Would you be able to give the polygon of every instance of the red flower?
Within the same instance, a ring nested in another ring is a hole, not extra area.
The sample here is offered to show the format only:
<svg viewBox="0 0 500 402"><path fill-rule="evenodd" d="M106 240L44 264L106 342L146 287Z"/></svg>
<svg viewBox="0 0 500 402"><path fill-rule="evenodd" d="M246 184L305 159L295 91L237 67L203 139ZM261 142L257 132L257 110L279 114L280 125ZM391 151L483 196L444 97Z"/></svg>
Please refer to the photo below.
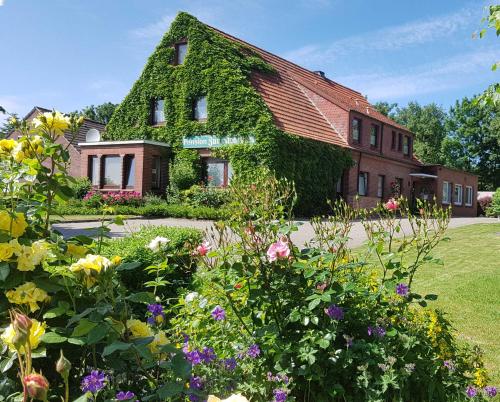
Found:
<svg viewBox="0 0 500 402"><path fill-rule="evenodd" d="M23 382L26 388L29 397L35 399L45 401L47 397L47 393L49 388L49 384L47 380L44 376L40 374L35 373L24 377Z"/></svg>

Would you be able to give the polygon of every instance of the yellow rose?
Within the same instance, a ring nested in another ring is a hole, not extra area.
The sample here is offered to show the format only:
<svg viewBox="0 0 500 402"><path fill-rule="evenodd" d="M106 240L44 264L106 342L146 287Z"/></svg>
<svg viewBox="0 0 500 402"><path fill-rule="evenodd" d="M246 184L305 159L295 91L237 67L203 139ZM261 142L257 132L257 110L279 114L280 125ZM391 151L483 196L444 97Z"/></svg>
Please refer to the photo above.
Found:
<svg viewBox="0 0 500 402"><path fill-rule="evenodd" d="M41 338L44 334L46 325L45 322L40 322L35 319L32 319L32 326L30 330L29 340L32 350L36 349L40 345ZM15 333L11 323L4 331L0 338L3 343L8 346L9 350L14 351L16 350L14 345L13 340ZM24 354L24 348L21 348L19 353Z"/></svg>
<svg viewBox="0 0 500 402"><path fill-rule="evenodd" d="M69 269L74 273L83 276L83 279L87 287L89 288L95 284L97 275L108 268L112 265L111 261L103 256L89 254L82 258L75 263L71 265Z"/></svg>
<svg viewBox="0 0 500 402"><path fill-rule="evenodd" d="M165 333L161 331L155 335L153 340L149 345L150 350L154 353L158 353L159 351L158 349L162 346L168 344L168 340Z"/></svg>
<svg viewBox="0 0 500 402"><path fill-rule="evenodd" d="M24 160L26 156L23 149L23 145L21 143L17 143L11 153L12 156L16 162L20 163Z"/></svg>
<svg viewBox="0 0 500 402"><path fill-rule="evenodd" d="M9 243L0 243L0 261L7 261L13 256L14 252L14 247Z"/></svg>
<svg viewBox="0 0 500 402"><path fill-rule="evenodd" d="M117 266L117 265L121 264L122 260L122 257L118 256L114 256L111 260L111 262L113 266Z"/></svg>
<svg viewBox="0 0 500 402"><path fill-rule="evenodd" d="M52 112L46 112L41 115L33 120L34 126L41 129L54 132L57 135L63 135L65 131L69 128L70 124L70 119L57 111Z"/></svg>
<svg viewBox="0 0 500 402"><path fill-rule="evenodd" d="M21 245L17 243L18 249L14 251L18 257L17 260L17 269L21 271L33 271L37 265L41 263L48 253L50 246L47 242L43 240L35 241L31 246Z"/></svg>
<svg viewBox="0 0 500 402"><path fill-rule="evenodd" d="M87 254L88 250L85 246L77 245L72 243L68 243L67 246L67 254L71 257L78 258L82 258Z"/></svg>
<svg viewBox="0 0 500 402"><path fill-rule="evenodd" d="M15 140L11 139L3 139L1 140L0 141L0 153L10 153L14 149L17 144L17 143Z"/></svg>
<svg viewBox="0 0 500 402"><path fill-rule="evenodd" d="M25 217L23 213L18 212L14 214L14 220L7 210L2 210L0 213L0 231L4 231L9 233L16 238L22 236L25 232L28 225L26 221Z"/></svg>
<svg viewBox="0 0 500 402"><path fill-rule="evenodd" d="M146 323L136 319L129 319L131 320L127 320L127 327L131 333L132 337L133 338L137 338L148 337L153 336L151 329Z"/></svg>
<svg viewBox="0 0 500 402"><path fill-rule="evenodd" d="M38 303L41 303L50 301L50 297L43 289L37 288L33 282L28 282L12 290L6 292L6 296L10 303L20 305L24 304L28 304L32 313L40 309Z"/></svg>

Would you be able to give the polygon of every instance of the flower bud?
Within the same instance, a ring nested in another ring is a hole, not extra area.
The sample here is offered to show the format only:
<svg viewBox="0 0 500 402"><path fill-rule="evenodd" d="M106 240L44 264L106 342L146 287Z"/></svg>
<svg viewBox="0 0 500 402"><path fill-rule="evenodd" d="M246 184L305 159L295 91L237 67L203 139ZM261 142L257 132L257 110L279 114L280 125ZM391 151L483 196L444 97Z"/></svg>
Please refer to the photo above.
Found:
<svg viewBox="0 0 500 402"><path fill-rule="evenodd" d="M30 332L32 326L32 322L30 318L23 314L12 310L10 314L11 318L12 326L14 331L14 335L12 339L12 342L18 351L22 347L24 347L28 340Z"/></svg>
<svg viewBox="0 0 500 402"><path fill-rule="evenodd" d="M24 377L23 382L26 388L27 393L29 397L38 400L45 401L47 398L47 393L49 388L49 384L46 378L41 374L34 373Z"/></svg>
<svg viewBox="0 0 500 402"><path fill-rule="evenodd" d="M68 376L69 378L69 373L72 367L72 366L69 360L64 357L63 352L61 349L60 353L60 357L56 363L56 371L60 374L63 379L67 380Z"/></svg>

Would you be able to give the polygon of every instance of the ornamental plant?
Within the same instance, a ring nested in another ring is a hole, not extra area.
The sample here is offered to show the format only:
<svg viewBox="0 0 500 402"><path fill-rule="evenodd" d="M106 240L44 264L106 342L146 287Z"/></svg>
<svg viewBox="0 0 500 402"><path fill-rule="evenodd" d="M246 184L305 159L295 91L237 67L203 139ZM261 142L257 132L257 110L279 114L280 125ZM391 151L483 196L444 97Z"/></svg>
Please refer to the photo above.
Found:
<svg viewBox="0 0 500 402"><path fill-rule="evenodd" d="M192 368L190 387L192 400L204 400L209 393L223 397L238 391L252 400L265 401L449 401L481 400L493 395L479 350L458 344L445 314L431 306L437 295L421 295L413 290L414 279L425 263L442 264L430 253L444 237L451 211L430 203L420 203L418 215L413 214L404 198L396 198L372 210L354 210L342 201L332 204L330 216L312 219L316 238L304 249L299 249L290 239L297 226L290 216L296 193L289 182L258 172L253 178L236 178L231 188L231 220L216 225L207 235L212 248L199 254L200 264L195 279L195 291L188 293L179 302L177 314L172 320L172 336L177 337ZM348 236L354 220L360 218L368 237L368 246L364 252L355 252L348 247ZM409 221L408 227L402 225L403 218Z"/></svg>
<svg viewBox="0 0 500 402"><path fill-rule="evenodd" d="M0 369L0 397L6 401L57 400L70 401L129 400L139 394L142 400L184 399L187 381L190 377L190 367L182 352L168 341L161 298L145 287L137 291L130 291L122 280L123 273L138 269L139 263L125 262L118 256L104 257L101 252L109 236L111 223L122 224L121 218L107 219L114 211L111 206L102 206L103 219L94 238L83 236L66 239L50 228L50 214L55 203L66 200L70 194L71 178L65 173L69 155L66 148L57 142L60 135L77 132L82 120L53 111L42 114L31 122L13 122L22 135L16 140L7 139L0 141Z"/></svg>

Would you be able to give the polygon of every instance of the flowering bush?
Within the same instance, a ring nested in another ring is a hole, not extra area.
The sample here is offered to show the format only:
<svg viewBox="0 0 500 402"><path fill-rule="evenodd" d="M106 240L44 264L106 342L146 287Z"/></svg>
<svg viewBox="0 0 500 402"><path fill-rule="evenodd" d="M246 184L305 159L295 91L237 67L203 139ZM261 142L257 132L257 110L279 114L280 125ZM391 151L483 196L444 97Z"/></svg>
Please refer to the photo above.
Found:
<svg viewBox="0 0 500 402"><path fill-rule="evenodd" d="M99 192L101 191L89 191L83 198L83 205L90 207L98 207L102 205L109 205L113 206L117 205L136 206L140 206L144 204L143 199L140 193L133 191Z"/></svg>
<svg viewBox="0 0 500 402"><path fill-rule="evenodd" d="M486 213L488 216L493 216L500 217L500 188L497 188L492 197L491 196L491 201L489 205L485 207Z"/></svg>

